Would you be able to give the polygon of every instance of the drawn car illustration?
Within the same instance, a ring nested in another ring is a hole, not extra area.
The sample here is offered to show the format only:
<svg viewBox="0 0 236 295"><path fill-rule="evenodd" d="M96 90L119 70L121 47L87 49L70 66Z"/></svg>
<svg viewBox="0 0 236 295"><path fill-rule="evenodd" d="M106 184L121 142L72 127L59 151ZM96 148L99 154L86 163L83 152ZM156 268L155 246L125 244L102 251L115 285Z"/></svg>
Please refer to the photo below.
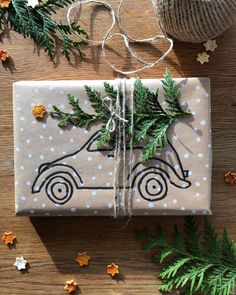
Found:
<svg viewBox="0 0 236 295"><path fill-rule="evenodd" d="M74 152L47 163L41 164L38 169L38 173L32 185L32 193L35 194L45 190L47 197L56 204L63 205L71 199L75 190L94 189L92 190L113 189L113 181L108 182L106 175L110 175L111 179L112 172L114 165L114 149L110 147L97 150L96 145L96 141L99 135L99 131L96 131L79 149ZM134 147L133 149L136 161L132 164L131 172L127 177L126 182L122 188L135 190L143 199L153 202L164 199L167 195L169 186L172 185L181 189L186 189L192 185L188 179L189 175L189 171L183 169L179 155L172 144L168 141L172 156L171 162L158 156L154 157L144 164L140 162L142 151L142 147ZM96 163L102 163L102 165L95 166L96 157L100 160ZM91 174L93 180L97 180L95 182L91 180Z"/></svg>

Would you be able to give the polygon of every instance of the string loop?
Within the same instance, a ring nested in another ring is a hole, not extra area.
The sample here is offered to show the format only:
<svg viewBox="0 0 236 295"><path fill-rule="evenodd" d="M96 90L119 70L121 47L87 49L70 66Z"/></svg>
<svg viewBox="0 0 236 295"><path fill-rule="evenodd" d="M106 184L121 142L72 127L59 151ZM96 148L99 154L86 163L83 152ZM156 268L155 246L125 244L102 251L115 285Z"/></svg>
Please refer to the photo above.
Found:
<svg viewBox="0 0 236 295"><path fill-rule="evenodd" d="M104 105L110 113L110 117L106 125L106 130L111 133L115 131L116 127L116 120L114 119L119 119L117 120L127 123L128 121L124 118L121 117L118 113L113 107L112 103L112 99L111 98L106 96L107 97L104 97L102 101ZM107 106L106 101L109 102L109 106Z"/></svg>
<svg viewBox="0 0 236 295"><path fill-rule="evenodd" d="M158 34L150 38L144 39L136 39L129 36L125 31L122 24L120 17L120 11L123 0L120 1L116 14L110 4L102 0L79 0L71 5L68 10L67 15L67 21L70 28L78 37L88 43L92 44L101 45L102 49L102 55L106 64L110 67L116 72L125 75L135 74L145 69L154 67L162 61L171 51L173 47L173 40L166 35L163 31L163 27L160 23L157 17L157 21L161 29L162 34ZM94 40L85 38L77 33L73 28L71 22L71 13L74 8L79 7L79 16L81 13L81 5L90 3L94 3L99 4L103 6L110 12L112 19L112 23L110 27L105 34L103 40ZM106 45L108 41L117 36L122 37L126 48L131 56L143 65L139 68L134 70L130 70L124 71L118 68L107 59L106 51L107 51ZM134 52L130 46L130 42L132 43L145 44L152 44L161 40L166 40L169 44L167 49L162 55L162 56L155 61L151 63L146 61L142 59ZM120 33L111 34L112 30L117 23ZM155 1L151 0L155 14L157 15L157 9Z"/></svg>

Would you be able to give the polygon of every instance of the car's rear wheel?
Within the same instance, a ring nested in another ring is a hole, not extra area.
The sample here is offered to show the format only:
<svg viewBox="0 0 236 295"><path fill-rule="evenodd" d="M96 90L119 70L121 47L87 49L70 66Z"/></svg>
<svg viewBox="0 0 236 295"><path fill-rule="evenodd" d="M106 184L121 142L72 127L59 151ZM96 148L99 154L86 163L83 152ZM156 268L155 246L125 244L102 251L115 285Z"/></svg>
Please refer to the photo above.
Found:
<svg viewBox="0 0 236 295"><path fill-rule="evenodd" d="M61 174L57 174L50 177L45 187L46 193L49 199L56 204L62 205L68 202L71 198L73 194L73 185L71 180L69 176L59 175Z"/></svg>
<svg viewBox="0 0 236 295"><path fill-rule="evenodd" d="M137 186L139 193L145 200L152 201L156 201L164 199L166 197L168 190L168 185L166 179L164 175L160 170L151 168L143 172L140 177L138 181Z"/></svg>

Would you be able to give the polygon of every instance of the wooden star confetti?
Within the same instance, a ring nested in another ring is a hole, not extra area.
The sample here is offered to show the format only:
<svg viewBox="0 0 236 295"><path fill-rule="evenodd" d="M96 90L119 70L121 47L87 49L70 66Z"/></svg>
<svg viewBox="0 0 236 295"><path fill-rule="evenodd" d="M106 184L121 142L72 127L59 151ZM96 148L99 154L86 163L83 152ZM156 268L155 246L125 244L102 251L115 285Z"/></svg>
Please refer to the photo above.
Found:
<svg viewBox="0 0 236 295"><path fill-rule="evenodd" d="M9 6L12 1L13 0L0 0L0 8L9 8Z"/></svg>
<svg viewBox="0 0 236 295"><path fill-rule="evenodd" d="M33 107L32 112L32 113L37 119L41 119L43 118L45 113L47 113L47 111L45 107L41 104L37 104Z"/></svg>
<svg viewBox="0 0 236 295"><path fill-rule="evenodd" d="M32 7L34 9L38 4L39 6L39 1L37 0L28 0L27 5L28 7Z"/></svg>
<svg viewBox="0 0 236 295"><path fill-rule="evenodd" d="M70 293L75 292L77 289L78 285L73 279L69 281L66 281L66 286L65 284L64 290L68 291Z"/></svg>
<svg viewBox="0 0 236 295"><path fill-rule="evenodd" d="M216 43L216 40L209 40L203 44L206 50L206 51L210 51L214 52L215 50L218 46Z"/></svg>
<svg viewBox="0 0 236 295"><path fill-rule="evenodd" d="M210 56L205 52L201 52L203 53L198 53L197 60L198 61L203 65L204 63L208 63L209 62L209 58Z"/></svg>
<svg viewBox="0 0 236 295"><path fill-rule="evenodd" d="M6 50L2 49L0 49L0 58L2 61L6 61L10 56L8 52Z"/></svg>
<svg viewBox="0 0 236 295"><path fill-rule="evenodd" d="M89 264L89 260L92 258L86 254L88 253L86 252L82 253L78 253L78 255L76 259L76 260L79 264L81 266L85 266Z"/></svg>
<svg viewBox="0 0 236 295"><path fill-rule="evenodd" d="M21 257L17 257L15 262L14 265L19 271L22 270L26 269L27 263L28 263L27 260L26 261L22 255Z"/></svg>
<svg viewBox="0 0 236 295"><path fill-rule="evenodd" d="M235 184L236 182L236 173L234 173L230 171L226 173L224 177L225 177L225 182L231 184Z"/></svg>
<svg viewBox="0 0 236 295"><path fill-rule="evenodd" d="M107 265L107 274L109 274L113 277L117 274L119 274L119 266L114 263L109 264L111 265Z"/></svg>
<svg viewBox="0 0 236 295"><path fill-rule="evenodd" d="M14 241L16 238L13 234L12 232L5 232L2 238L3 241L5 245L6 245L12 244L11 245L15 242Z"/></svg>

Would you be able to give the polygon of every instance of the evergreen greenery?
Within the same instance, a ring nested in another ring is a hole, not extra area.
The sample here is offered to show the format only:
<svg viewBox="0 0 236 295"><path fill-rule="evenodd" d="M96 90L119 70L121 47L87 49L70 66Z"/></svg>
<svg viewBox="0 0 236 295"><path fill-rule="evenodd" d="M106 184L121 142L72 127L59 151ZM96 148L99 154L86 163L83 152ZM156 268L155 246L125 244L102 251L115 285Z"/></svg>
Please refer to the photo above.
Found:
<svg viewBox="0 0 236 295"><path fill-rule="evenodd" d="M148 88L144 86L140 79L137 79L135 83L134 92L135 107L133 120L134 124L134 143L141 143L144 147L142 161L144 162L153 157L156 153L157 148L162 149L167 143L167 133L168 129L177 118L181 116L191 115L191 113L183 111L179 103L179 99L181 94L178 86L172 78L168 69L167 68L164 78L162 82L165 94L165 103L166 107L164 108L159 101L159 89L155 92L151 92ZM87 127L94 122L99 120L102 123L100 135L98 141L98 148L100 148L107 143L112 144L114 140L115 133L109 133L106 129L106 125L110 117L110 112L102 102L102 95L91 87L85 86L86 91L90 102L96 114L96 115L87 114L80 108L78 100L68 94L68 99L74 112L69 113L65 113L55 106L53 106L53 112L50 112L51 115L59 118L59 126L67 126L69 123L79 127ZM124 111L125 115L121 114L128 121L125 125L127 138L121 140L126 140L128 145L131 132L131 110L127 105ZM112 99L113 108L116 108L117 92L112 86L105 82L104 87L105 95ZM120 104L122 96L120 93Z"/></svg>
<svg viewBox="0 0 236 295"><path fill-rule="evenodd" d="M162 284L159 291L170 292L180 290L181 294L190 295L197 293L208 295L226 295L235 294L236 270L236 243L229 239L225 229L223 233L223 236L219 238L208 219L205 219L203 235L199 233L198 226L194 217L186 217L185 224L185 235L181 233L175 227L175 239L173 245L167 241L161 229L158 227L155 237L147 230L141 233L137 232L137 238L146 241L145 250L151 250L158 249L158 254L154 254L153 259L156 262L164 263L164 267L159 276L162 280Z"/></svg>
<svg viewBox="0 0 236 295"><path fill-rule="evenodd" d="M38 46L42 47L52 60L55 55L56 50L65 56L70 61L70 56L74 49L78 52L82 58L83 53L80 49L84 42L80 41L74 41L71 37L73 32L68 24L63 24L53 19L52 15L56 14L57 9L66 7L71 4L74 0L52 0L42 1L34 8L27 6L28 0L13 0L9 6L9 8L0 9L0 33L4 31L6 27L14 30L24 37L29 37L35 41ZM78 34L86 36L86 32L78 25L72 22L72 27Z"/></svg>

